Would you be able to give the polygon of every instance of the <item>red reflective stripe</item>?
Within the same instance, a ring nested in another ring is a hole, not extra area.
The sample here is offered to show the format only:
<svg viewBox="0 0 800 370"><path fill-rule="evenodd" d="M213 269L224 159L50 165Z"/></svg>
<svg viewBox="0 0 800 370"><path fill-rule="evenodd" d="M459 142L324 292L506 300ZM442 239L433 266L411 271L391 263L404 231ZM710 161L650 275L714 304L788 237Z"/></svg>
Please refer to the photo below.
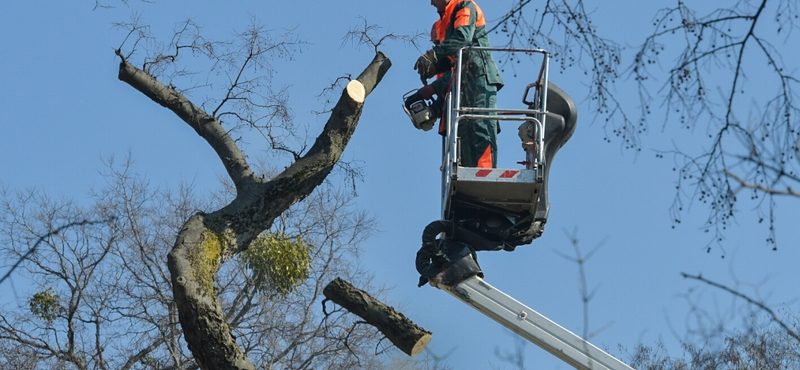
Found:
<svg viewBox="0 0 800 370"><path fill-rule="evenodd" d="M495 177L499 178L508 179L512 178L518 175L521 172L518 170L505 170L498 175L495 174L499 171L496 171L489 169L482 169L475 172L475 177ZM495 172L494 176L489 176L493 174Z"/></svg>

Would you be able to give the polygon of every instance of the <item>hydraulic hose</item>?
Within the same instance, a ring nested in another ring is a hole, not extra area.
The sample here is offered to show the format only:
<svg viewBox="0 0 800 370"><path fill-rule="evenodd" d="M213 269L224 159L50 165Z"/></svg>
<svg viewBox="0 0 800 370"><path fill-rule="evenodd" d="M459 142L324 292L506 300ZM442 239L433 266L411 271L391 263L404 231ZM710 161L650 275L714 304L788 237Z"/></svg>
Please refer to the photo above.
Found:
<svg viewBox="0 0 800 370"><path fill-rule="evenodd" d="M427 244L436 243L436 238L440 233L444 232L446 236L452 237L455 232L456 227L452 221L442 220L438 220L432 222L426 226L422 234L422 243L424 247Z"/></svg>
<svg viewBox="0 0 800 370"><path fill-rule="evenodd" d="M422 234L422 246L416 256L416 270L424 277L432 277L436 269L432 266L435 262L437 267L447 261L447 259L443 252L438 248L438 244L436 237L443 232L447 235L452 236L454 225L452 221L438 220L432 222L426 226Z"/></svg>

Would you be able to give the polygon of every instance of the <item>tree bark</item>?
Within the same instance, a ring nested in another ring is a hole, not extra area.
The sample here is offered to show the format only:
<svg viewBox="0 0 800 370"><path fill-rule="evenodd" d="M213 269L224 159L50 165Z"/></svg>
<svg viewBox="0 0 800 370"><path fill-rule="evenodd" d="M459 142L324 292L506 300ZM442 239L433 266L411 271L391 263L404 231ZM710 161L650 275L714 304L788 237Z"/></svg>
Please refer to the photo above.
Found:
<svg viewBox="0 0 800 370"><path fill-rule="evenodd" d="M402 351L410 356L415 356L425 349L432 337L432 333L420 327L390 306L385 305L366 292L355 287L341 278L337 278L329 283L322 292L326 298L338 304L350 312L360 317L383 333L390 341Z"/></svg>
<svg viewBox="0 0 800 370"><path fill-rule="evenodd" d="M188 219L179 233L167 261L172 280L174 299L178 308L180 322L189 348L201 369L256 369L237 344L225 317L214 287L214 277L223 263L245 249L257 235L271 227L275 219L292 205L308 196L331 172L353 134L358 123L366 97L374 89L391 66L391 61L380 51L358 78L348 83L323 130L307 153L274 178L265 180L254 174L244 155L216 117L207 113L176 90L163 84L154 77L127 62L119 49L116 54L121 58L118 78L174 113L193 129L215 150L236 187L237 195L231 203L213 213L198 213Z"/></svg>

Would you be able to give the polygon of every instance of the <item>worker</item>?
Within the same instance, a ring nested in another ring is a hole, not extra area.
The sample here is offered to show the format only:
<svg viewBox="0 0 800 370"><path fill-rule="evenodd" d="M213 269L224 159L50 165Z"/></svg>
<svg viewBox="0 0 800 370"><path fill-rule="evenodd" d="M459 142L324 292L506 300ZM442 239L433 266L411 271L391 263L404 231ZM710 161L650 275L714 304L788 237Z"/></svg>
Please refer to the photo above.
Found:
<svg viewBox="0 0 800 370"><path fill-rule="evenodd" d="M446 116L443 114L445 101L444 95L437 95L436 100L432 104L433 111L436 112L440 119L438 130L438 133L443 136L445 135ZM443 11L437 11L439 18L433 23L431 31L431 41L434 45L438 45L444 40L445 29L440 29L444 24L446 27L446 23L442 21ZM438 71L434 78L438 79L443 77L445 71ZM427 79L422 78L423 85L427 85ZM450 70L449 66L447 66L442 69ZM432 85L429 89L433 89Z"/></svg>
<svg viewBox="0 0 800 370"><path fill-rule="evenodd" d="M441 19L434 26L436 37L439 42L417 60L414 67L418 72L423 82L439 73L443 73L441 77L417 91L423 98L430 99L434 93L439 97L443 97L449 92L453 74L453 65L461 48L472 46L486 47L490 45L483 12L473 0L431 0L431 4L441 13ZM461 107L496 108L497 92L503 87L503 81L490 51L477 51L464 50L462 68ZM460 155L462 167L474 167L495 168L497 164L497 135L499 128L497 120L465 120L460 122L457 133L461 141Z"/></svg>

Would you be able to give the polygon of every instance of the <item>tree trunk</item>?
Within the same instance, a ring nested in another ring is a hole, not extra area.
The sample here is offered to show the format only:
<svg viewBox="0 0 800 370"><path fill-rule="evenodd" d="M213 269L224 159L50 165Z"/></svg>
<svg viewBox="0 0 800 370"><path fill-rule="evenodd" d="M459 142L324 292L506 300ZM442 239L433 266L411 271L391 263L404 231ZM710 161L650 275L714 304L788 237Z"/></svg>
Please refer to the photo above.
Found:
<svg viewBox="0 0 800 370"><path fill-rule="evenodd" d="M431 339L432 334L414 323L393 308L384 304L362 290L355 287L341 278L337 278L328 284L322 291L326 298L338 304L350 312L360 317L383 333L390 341L402 351L411 356L415 356L425 349Z"/></svg>

